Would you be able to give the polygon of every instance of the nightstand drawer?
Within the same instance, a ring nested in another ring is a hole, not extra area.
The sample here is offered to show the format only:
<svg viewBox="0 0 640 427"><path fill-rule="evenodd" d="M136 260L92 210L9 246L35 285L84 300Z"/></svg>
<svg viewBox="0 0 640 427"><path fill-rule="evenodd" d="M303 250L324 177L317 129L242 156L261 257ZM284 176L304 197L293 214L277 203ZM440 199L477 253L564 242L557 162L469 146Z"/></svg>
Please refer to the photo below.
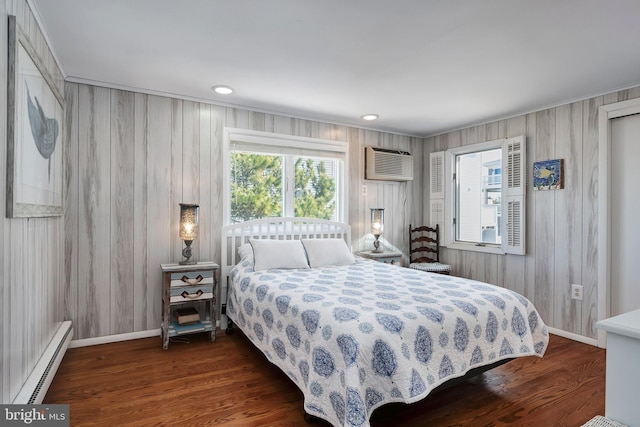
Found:
<svg viewBox="0 0 640 427"><path fill-rule="evenodd" d="M213 284L213 271L192 271L194 272L174 273L171 274L171 287L198 286L209 284Z"/></svg>
<svg viewBox="0 0 640 427"><path fill-rule="evenodd" d="M213 298L213 284L203 284L205 285L193 286L170 287L170 303L194 301Z"/></svg>

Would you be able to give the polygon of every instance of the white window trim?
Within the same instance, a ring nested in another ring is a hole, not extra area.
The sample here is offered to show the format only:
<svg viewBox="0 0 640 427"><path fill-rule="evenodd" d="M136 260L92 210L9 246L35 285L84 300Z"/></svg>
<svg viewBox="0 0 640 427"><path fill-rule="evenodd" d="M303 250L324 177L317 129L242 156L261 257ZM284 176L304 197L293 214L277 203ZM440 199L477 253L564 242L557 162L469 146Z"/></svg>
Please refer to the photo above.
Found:
<svg viewBox="0 0 640 427"><path fill-rule="evenodd" d="M526 208L525 204L526 174L525 139L524 135L512 138L492 140L486 142L451 148L444 152L432 153L432 169L435 160L444 154L444 175L442 179L444 183L444 194L431 194L431 216L433 216L433 205L444 205L444 216L439 228L443 231L442 246L452 249L504 255L508 253L521 255L525 255L525 218ZM503 161L502 168L502 207L503 235L501 244L480 244L473 242L461 242L455 241L455 227L453 220L455 209L455 183L453 176L455 169L455 156L493 149L502 149L502 157ZM514 198L521 203L520 215L521 221L519 225L521 234L519 247L508 247L507 236L509 227L507 223L508 217L507 213L508 205ZM507 147L515 143L522 144L519 152L520 168L517 172L509 170L508 154ZM520 185L516 188L508 188L508 176L513 173L519 174ZM431 226L435 225L432 217Z"/></svg>
<svg viewBox="0 0 640 427"><path fill-rule="evenodd" d="M505 254L500 244L486 244L482 245L472 242L461 242L455 241L455 227L453 220L455 209L455 182L452 177L456 169L455 160L456 156L466 154L494 149L502 148L503 139L489 141L465 146L456 147L446 150L445 155L445 219L443 242L443 246L451 249L471 251L498 254Z"/></svg>
<svg viewBox="0 0 640 427"><path fill-rule="evenodd" d="M237 143L265 147L265 151L274 154L291 154L294 148L303 151L307 151L319 156L325 155L343 160L343 166L338 170L339 180L343 184L339 190L337 213L337 221L346 222L348 212L349 190L348 174L349 166L349 148L347 142L321 139L256 131L244 129L225 127L223 131L222 163L223 171L223 224L230 224L230 203L231 183L229 177L231 169L230 157L233 143ZM284 214L291 216L288 212Z"/></svg>
<svg viewBox="0 0 640 427"><path fill-rule="evenodd" d="M449 249L470 251L486 253L504 255L505 253L501 245L497 244L486 244L483 246L478 244L462 242L453 242L445 246Z"/></svg>

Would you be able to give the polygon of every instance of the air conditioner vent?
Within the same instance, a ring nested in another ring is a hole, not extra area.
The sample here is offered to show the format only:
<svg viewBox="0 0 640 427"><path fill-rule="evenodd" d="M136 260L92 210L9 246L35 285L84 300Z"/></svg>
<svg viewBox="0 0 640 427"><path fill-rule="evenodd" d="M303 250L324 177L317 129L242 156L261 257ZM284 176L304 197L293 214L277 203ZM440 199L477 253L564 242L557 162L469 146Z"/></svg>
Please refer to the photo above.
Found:
<svg viewBox="0 0 640 427"><path fill-rule="evenodd" d="M390 150L371 147L365 147L365 179L376 180L401 181L413 180L413 156L408 152Z"/></svg>

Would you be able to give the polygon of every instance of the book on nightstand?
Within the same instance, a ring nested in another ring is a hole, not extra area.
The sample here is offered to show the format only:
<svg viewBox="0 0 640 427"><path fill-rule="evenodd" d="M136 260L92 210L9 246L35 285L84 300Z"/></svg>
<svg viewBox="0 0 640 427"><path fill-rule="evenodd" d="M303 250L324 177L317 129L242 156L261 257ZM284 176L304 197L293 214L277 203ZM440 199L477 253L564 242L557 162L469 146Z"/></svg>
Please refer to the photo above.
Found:
<svg viewBox="0 0 640 427"><path fill-rule="evenodd" d="M175 331L176 335L178 335L195 332L204 331L206 330L204 324L199 321L193 323L187 324L183 324L181 325L176 322L172 322L172 326Z"/></svg>
<svg viewBox="0 0 640 427"><path fill-rule="evenodd" d="M182 307L184 308L179 308L174 311L175 317L179 325L184 325L199 322L200 320L200 315L197 310L193 307Z"/></svg>

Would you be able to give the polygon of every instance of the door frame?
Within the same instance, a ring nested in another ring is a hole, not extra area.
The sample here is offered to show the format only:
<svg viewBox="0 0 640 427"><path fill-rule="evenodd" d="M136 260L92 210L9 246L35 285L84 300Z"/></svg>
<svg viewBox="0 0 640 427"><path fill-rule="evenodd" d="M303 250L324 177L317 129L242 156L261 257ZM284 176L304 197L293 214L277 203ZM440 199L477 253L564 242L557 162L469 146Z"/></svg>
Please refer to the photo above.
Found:
<svg viewBox="0 0 640 427"><path fill-rule="evenodd" d="M598 321L606 319L610 316L611 306L611 221L610 202L611 196L609 174L611 167L611 120L629 115L640 114L640 97L629 100L601 106L598 111L599 129L599 136L598 213L598 283L597 290L598 296L597 317ZM606 332L598 328L598 347L606 348Z"/></svg>

